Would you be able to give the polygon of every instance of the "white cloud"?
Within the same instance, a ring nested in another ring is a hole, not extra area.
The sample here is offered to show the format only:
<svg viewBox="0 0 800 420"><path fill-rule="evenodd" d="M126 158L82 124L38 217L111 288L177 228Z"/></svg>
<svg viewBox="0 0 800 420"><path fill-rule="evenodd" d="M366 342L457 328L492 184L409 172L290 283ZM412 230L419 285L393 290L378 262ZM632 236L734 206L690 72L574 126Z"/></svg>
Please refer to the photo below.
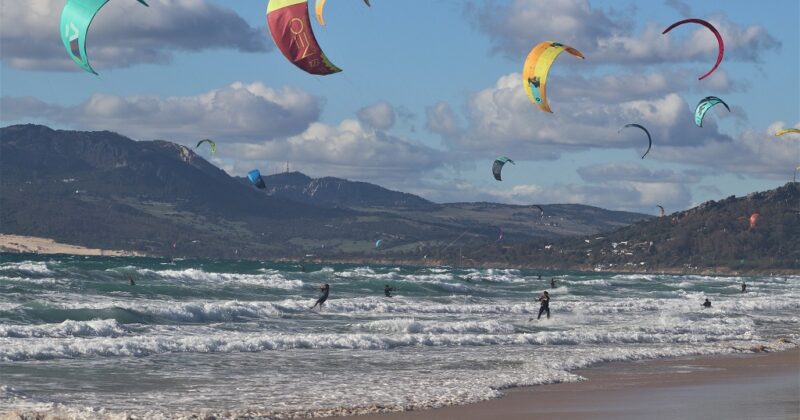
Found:
<svg viewBox="0 0 800 420"><path fill-rule="evenodd" d="M578 80L575 86L569 77L555 78L548 83L550 104L555 113L543 113L531 104L523 90L520 73L513 73L499 78L495 86L479 91L471 96L466 105L466 125L460 127L449 104L439 103L428 111L428 128L441 135L451 149L475 154L500 153L513 154L512 158L535 160L556 159L564 152L597 148L633 148L640 156L647 148L646 135L638 130L618 130L628 123L638 123L647 127L653 137L654 149L647 159L658 159L656 149L670 145L697 145L712 141L724 142L731 140L718 131L715 121L709 118L702 130L695 127L693 121L694 106L690 107L680 96L668 89L661 74L630 76L632 89L622 88L630 75L603 76ZM594 87L581 90L580 86Z"/></svg>
<svg viewBox="0 0 800 420"><path fill-rule="evenodd" d="M226 48L247 52L267 51L273 48L262 29L250 27L244 19L231 10L202 0L148 0L150 7L145 7L135 1L110 1L99 11L89 31L88 55L91 63L98 72L112 68L121 68L143 63L165 63L170 61L174 52ZM82 71L70 58L64 49L59 33L60 16L65 0L0 1L0 57L4 64L17 68L35 70Z"/></svg>
<svg viewBox="0 0 800 420"><path fill-rule="evenodd" d="M163 138L180 141L191 141L198 138L211 137L223 142L233 140L246 141L267 140L300 133L319 117L321 106L319 100L303 90L284 87L276 90L259 82L248 84L237 82L228 86L193 96L160 97L156 96L132 96L126 97L104 94L94 94L87 101L75 106L64 106L48 104L33 98L20 98L6 97L0 98L0 106L3 110L2 116L3 120L14 120L45 117L51 121L79 129L101 129L115 131L136 138Z"/></svg>
<svg viewBox="0 0 800 420"><path fill-rule="evenodd" d="M692 24L675 29L664 36L661 32L678 19L666 18L662 23L648 22L639 33L635 33L632 19L633 9L614 12L595 8L586 0L514 0L510 2L489 2L481 8L471 5L467 9L477 27L489 36L494 52L500 52L513 59L524 57L535 44L530 40L551 40L571 45L585 54L587 58L585 65L602 64L640 64L694 62L713 64L718 48L716 39L710 31L704 27ZM733 23L720 16L707 19L719 30L725 41L726 60L759 61L764 52L779 48L781 44L761 26L745 26Z"/></svg>
<svg viewBox="0 0 800 420"><path fill-rule="evenodd" d="M700 182L703 176L709 174L709 171L685 170L680 172L669 169L652 170L639 163L605 163L579 168L578 173L584 181L591 183L600 183L626 181L641 183L676 183L687 184Z"/></svg>
<svg viewBox="0 0 800 420"><path fill-rule="evenodd" d="M397 137L365 126L358 121L349 119L335 125L315 123L302 133L287 138L269 142L232 144L219 153L226 157L234 158L240 161L290 161L293 168L314 176L337 176L360 180L386 180L396 182L400 179L416 176L440 168L444 163L445 153L413 141Z"/></svg>
<svg viewBox="0 0 800 420"><path fill-rule="evenodd" d="M357 114L360 121L376 129L385 130L391 128L395 122L395 111L393 106L387 102L380 102L360 109Z"/></svg>

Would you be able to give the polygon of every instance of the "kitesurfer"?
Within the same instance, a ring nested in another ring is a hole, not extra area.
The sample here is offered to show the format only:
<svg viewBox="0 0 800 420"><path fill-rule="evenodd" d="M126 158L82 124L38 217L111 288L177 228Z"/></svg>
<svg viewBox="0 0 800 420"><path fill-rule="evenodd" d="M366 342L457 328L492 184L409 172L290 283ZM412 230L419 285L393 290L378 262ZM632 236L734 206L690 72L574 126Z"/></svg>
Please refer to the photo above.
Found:
<svg viewBox="0 0 800 420"><path fill-rule="evenodd" d="M330 287L328 283L325 283L324 285L320 287L320 292L321 290L322 294L311 308L313 310L318 304L319 306L321 311L323 305L328 298L329 294Z"/></svg>
<svg viewBox="0 0 800 420"><path fill-rule="evenodd" d="M391 292L398 290L397 289L388 285L385 285L384 289L384 293L386 297L392 297L392 296Z"/></svg>
<svg viewBox="0 0 800 420"><path fill-rule="evenodd" d="M550 318L549 302L550 298L548 292L544 291L542 295L537 299L540 303L540 309L537 318L537 321L545 311L548 319Z"/></svg>
<svg viewBox="0 0 800 420"><path fill-rule="evenodd" d="M133 276L128 276L129 283L131 286L135 286L136 284L133 278L131 277Z"/></svg>
<svg viewBox="0 0 800 420"><path fill-rule="evenodd" d="M706 308L710 308L711 306L711 302L707 297L702 305L702 306Z"/></svg>
<svg viewBox="0 0 800 420"><path fill-rule="evenodd" d="M741 285L741 293L746 293L746 290L747 286L745 282L743 281Z"/></svg>
<svg viewBox="0 0 800 420"><path fill-rule="evenodd" d="M556 287L554 277L551 277L550 284L551 288L555 288Z"/></svg>

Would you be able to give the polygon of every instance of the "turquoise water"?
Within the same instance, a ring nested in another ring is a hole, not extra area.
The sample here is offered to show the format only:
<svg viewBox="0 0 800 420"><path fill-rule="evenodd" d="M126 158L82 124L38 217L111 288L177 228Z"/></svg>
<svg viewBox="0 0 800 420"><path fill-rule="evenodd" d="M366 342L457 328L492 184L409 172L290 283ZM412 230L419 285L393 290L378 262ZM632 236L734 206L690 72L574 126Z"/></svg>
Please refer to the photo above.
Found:
<svg viewBox="0 0 800 420"><path fill-rule="evenodd" d="M178 417L196 414L303 416L340 413L356 407L365 412L420 408L465 403L496 397L507 387L579 380L571 371L597 362L746 351L758 344L780 349L792 345L778 339L799 339L800 277L719 277L410 267L378 267L233 261L14 255L1 254L0 267L0 408L14 412L56 410L72 417L101 418L123 413L152 417ZM552 319L535 320L539 305L534 300L544 290L550 291ZM321 311L310 311L322 282L331 284L330 298ZM399 289L391 299L382 294L386 283ZM709 310L700 306L706 296L714 303ZM740 293L740 282L747 281L749 293ZM550 288L549 277L555 277L556 288Z"/></svg>

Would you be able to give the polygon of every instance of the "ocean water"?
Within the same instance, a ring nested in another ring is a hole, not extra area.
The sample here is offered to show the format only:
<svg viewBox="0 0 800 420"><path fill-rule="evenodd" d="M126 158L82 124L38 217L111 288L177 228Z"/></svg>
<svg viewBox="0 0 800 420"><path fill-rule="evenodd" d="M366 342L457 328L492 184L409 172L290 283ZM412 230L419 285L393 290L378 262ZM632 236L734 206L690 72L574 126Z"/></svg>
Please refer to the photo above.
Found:
<svg viewBox="0 0 800 420"><path fill-rule="evenodd" d="M0 255L0 414L49 410L75 418L112 418L133 415L148 418L178 418L196 415L297 417L416 409L468 403L498 397L509 387L581 380L571 371L600 362L741 352L763 345L773 349L787 348L800 339L800 276L727 277L591 273L518 270L297 264L264 262L51 256ZM536 320L539 306L535 299L545 289L551 293L551 319ZM330 298L321 311L310 311L322 282L331 284ZM382 295L385 283L399 289L392 298ZM712 309L701 308L705 297L712 299ZM748 294L739 293L742 280L748 282ZM550 288L549 277L556 277L556 288ZM128 276L135 278L136 286L128 285Z"/></svg>

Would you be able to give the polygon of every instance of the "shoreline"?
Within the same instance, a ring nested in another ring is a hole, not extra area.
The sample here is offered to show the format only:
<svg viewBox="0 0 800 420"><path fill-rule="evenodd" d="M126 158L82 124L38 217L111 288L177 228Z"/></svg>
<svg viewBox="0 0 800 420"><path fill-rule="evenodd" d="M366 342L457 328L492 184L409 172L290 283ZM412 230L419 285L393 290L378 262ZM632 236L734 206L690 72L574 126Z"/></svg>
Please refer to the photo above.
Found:
<svg viewBox="0 0 800 420"><path fill-rule="evenodd" d="M600 269L590 266L557 267L553 266L529 266L518 264L504 264L492 262L483 262L457 268L492 269L518 269L552 271L570 271L617 274L670 275L747 276L761 275L766 276L800 275L800 270L785 269L785 268L766 270L735 270L724 267L687 269L686 267L667 267L642 270L620 266L613 269ZM165 256L143 254L137 251L123 250L109 250L62 243L48 238L8 234L0 234L0 253L18 254L47 255L55 254L89 256L138 257L169 258ZM451 261L427 259L417 260L398 258L300 258L276 256L268 259L242 258L237 260L281 262L297 264L310 263L316 264L387 265L396 265L414 267L434 267L449 266ZM179 258L208 258L201 256L174 255Z"/></svg>
<svg viewBox="0 0 800 420"><path fill-rule="evenodd" d="M491 418L495 420L516 419L556 419L575 420L604 419L647 419L704 418L746 419L755 418L791 419L800 418L800 346L783 351L705 356L604 363L572 372L583 377L584 381L510 388L500 398L464 405L450 406L428 410L345 416L333 418L344 420L414 420L453 419L475 420Z"/></svg>

